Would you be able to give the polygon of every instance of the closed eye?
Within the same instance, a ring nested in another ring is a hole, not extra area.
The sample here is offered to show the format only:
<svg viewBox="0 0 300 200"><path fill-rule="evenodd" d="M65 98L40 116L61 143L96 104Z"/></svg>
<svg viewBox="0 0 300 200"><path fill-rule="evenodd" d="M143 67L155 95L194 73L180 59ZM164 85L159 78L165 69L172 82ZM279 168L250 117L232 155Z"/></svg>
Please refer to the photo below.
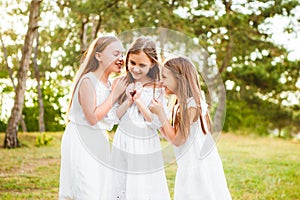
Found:
<svg viewBox="0 0 300 200"><path fill-rule="evenodd" d="M113 54L114 56L118 56L122 53L119 51L114 51Z"/></svg>
<svg viewBox="0 0 300 200"><path fill-rule="evenodd" d="M131 60L130 60L130 64L135 65L137 64L133 61Z"/></svg>

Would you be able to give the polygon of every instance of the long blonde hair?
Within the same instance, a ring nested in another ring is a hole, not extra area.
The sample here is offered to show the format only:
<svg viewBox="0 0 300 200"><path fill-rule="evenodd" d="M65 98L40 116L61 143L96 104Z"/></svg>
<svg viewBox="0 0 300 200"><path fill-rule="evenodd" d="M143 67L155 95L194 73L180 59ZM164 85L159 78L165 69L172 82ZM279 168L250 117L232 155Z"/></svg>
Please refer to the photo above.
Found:
<svg viewBox="0 0 300 200"><path fill-rule="evenodd" d="M80 63L80 67L76 74L75 78L74 78L71 96L68 107L67 116L68 116L72 103L74 95L76 89L80 79L86 74L90 72L94 72L99 67L99 63L95 56L96 52L101 52L109 45L114 42L119 41L119 39L113 36L101 36L97 38L90 44L89 48L84 52L84 53L81 58Z"/></svg>
<svg viewBox="0 0 300 200"><path fill-rule="evenodd" d="M196 108L197 118L200 118L201 128L204 134L208 133L211 128L211 122L210 117L208 112L202 117L202 109L200 101L205 101L201 96L201 90L199 82L198 74L194 65L187 58L181 57L177 57L168 60L164 63L164 67L171 71L175 78L177 82L177 90L181 92L179 92L180 96L177 100L179 104L178 112L175 115L175 119L174 124L176 132L179 128L181 134L186 138L188 137L190 126L190 120L188 112L187 101L188 98L193 97L195 101L197 106ZM204 125L204 117L206 122L207 126Z"/></svg>
<svg viewBox="0 0 300 200"><path fill-rule="evenodd" d="M155 42L151 39L146 37L138 37L132 44L129 49L127 53L125 62L126 70L126 78L129 84L130 83L134 82L134 79L129 71L128 66L129 55L132 54L137 54L141 52L144 52L151 61L153 65L153 66L149 71L147 75L149 77L154 81L156 81L160 80L160 73L158 59L158 55L156 50L156 46ZM119 103L121 103L125 101L127 97L126 98L126 94L122 94L120 98Z"/></svg>

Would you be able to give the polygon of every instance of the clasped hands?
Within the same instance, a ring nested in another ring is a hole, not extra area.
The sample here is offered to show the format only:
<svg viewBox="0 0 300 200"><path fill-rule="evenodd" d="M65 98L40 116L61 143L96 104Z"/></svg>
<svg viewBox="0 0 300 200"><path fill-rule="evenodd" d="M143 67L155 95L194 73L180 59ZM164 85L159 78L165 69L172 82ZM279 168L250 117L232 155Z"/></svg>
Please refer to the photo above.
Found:
<svg viewBox="0 0 300 200"><path fill-rule="evenodd" d="M129 101L129 103L133 103L135 101L140 98L143 88L143 86L141 82L137 82L135 83L131 83L127 86L126 91L126 95ZM164 111L163 107L161 102L160 102L156 99L152 99L151 103L148 108L149 108L150 111L155 114L159 114L161 112L159 111Z"/></svg>
<svg viewBox="0 0 300 200"><path fill-rule="evenodd" d="M141 82L137 82L135 83L131 83L127 86L126 90L126 94L127 98L129 101L131 103L140 98L142 92L143 86Z"/></svg>
<svg viewBox="0 0 300 200"><path fill-rule="evenodd" d="M118 91L124 91L125 87L127 87L126 88L125 92L128 100L129 105L136 101L140 98L143 89L143 85L141 82L131 83L127 85L125 78L120 78L117 82L120 84L113 84L113 89L115 89ZM156 99L152 99L151 103L148 107L151 112L158 115L162 112L164 111L163 107L161 102L160 102ZM119 88L114 86L119 85Z"/></svg>
<svg viewBox="0 0 300 200"><path fill-rule="evenodd" d="M141 82L135 82L137 83L133 83L129 84L127 88L126 89L126 95L129 101L129 103L133 103L135 101L140 98L142 92L143 86ZM160 112L164 112L164 109L161 102L159 102L156 98L152 99L151 103L148 107L151 112L158 115Z"/></svg>

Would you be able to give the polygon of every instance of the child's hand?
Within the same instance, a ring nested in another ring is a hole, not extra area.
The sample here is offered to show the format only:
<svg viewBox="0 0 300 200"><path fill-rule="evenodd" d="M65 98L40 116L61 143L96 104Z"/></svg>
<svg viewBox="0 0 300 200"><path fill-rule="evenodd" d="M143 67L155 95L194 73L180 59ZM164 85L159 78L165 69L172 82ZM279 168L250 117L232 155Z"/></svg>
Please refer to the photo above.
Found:
<svg viewBox="0 0 300 200"><path fill-rule="evenodd" d="M127 87L126 90L126 94L127 98L131 104L133 101L133 96L134 96L136 92L134 88L134 83L130 83Z"/></svg>
<svg viewBox="0 0 300 200"><path fill-rule="evenodd" d="M155 99L152 99L151 105L149 106L149 110L153 113L157 115L158 115L162 112L164 112L164 109L162 103Z"/></svg>
<svg viewBox="0 0 300 200"><path fill-rule="evenodd" d="M128 84L126 78L127 77L120 77L122 78L118 78L113 81L112 87L112 91L115 95L119 97L122 93L123 94Z"/></svg>
<svg viewBox="0 0 300 200"><path fill-rule="evenodd" d="M136 84L135 82L135 86L134 90L132 94L133 96L132 95L133 101L134 101L140 98L142 92L143 86L141 82L137 82Z"/></svg>

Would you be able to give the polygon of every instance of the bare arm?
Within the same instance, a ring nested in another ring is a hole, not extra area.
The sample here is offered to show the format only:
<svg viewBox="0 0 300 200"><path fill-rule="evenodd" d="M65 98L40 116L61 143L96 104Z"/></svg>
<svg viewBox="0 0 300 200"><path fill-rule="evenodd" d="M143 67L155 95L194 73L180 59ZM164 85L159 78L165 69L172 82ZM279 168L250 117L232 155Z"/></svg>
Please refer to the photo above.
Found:
<svg viewBox="0 0 300 200"><path fill-rule="evenodd" d="M152 121L151 112L147 106L145 105L143 101L142 101L138 98L139 99L135 99L134 101L138 108L141 113L146 121L150 122Z"/></svg>
<svg viewBox="0 0 300 200"><path fill-rule="evenodd" d="M127 109L131 106L133 102L128 99L126 100L118 107L116 112L117 116L119 119L126 113Z"/></svg>
<svg viewBox="0 0 300 200"><path fill-rule="evenodd" d="M138 108L141 113L146 121L152 121L151 114L150 110L146 107L142 101L138 98L139 99L135 99L134 101ZM123 102L117 109L117 116L119 119L125 114L127 110L133 103L133 101L128 98L128 99Z"/></svg>
<svg viewBox="0 0 300 200"><path fill-rule="evenodd" d="M151 112L149 109L140 98L143 88L142 84L140 83L136 83L135 86L135 93L133 97L132 98L134 102L137 106L142 115L147 122L151 122L152 121Z"/></svg>
<svg viewBox="0 0 300 200"><path fill-rule="evenodd" d="M95 89L93 85L90 80L87 78L82 81L82 82L79 88L79 101L83 110L83 112L87 120L91 125L95 125L98 121L103 119L107 114L122 92L124 92L125 88L125 86L124 88L125 83L124 79L120 79L119 83L115 86L113 90L110 94L102 104L98 106L96 106L96 98Z"/></svg>
<svg viewBox="0 0 300 200"><path fill-rule="evenodd" d="M181 145L185 142L186 138L180 133L180 130L175 131L175 129L170 123L166 115L160 102L153 100L151 105L150 108L153 113L157 114L159 119L162 124L162 126L160 130L163 135L172 143L176 146L180 146ZM188 112L190 119L190 124L193 123L193 119L195 118L196 114L196 109L194 108L189 108Z"/></svg>
<svg viewBox="0 0 300 200"><path fill-rule="evenodd" d="M123 116L133 103L133 98L130 93L134 90L134 83L132 83L128 85L126 89L126 94L127 98L117 109L116 114L119 119Z"/></svg>

